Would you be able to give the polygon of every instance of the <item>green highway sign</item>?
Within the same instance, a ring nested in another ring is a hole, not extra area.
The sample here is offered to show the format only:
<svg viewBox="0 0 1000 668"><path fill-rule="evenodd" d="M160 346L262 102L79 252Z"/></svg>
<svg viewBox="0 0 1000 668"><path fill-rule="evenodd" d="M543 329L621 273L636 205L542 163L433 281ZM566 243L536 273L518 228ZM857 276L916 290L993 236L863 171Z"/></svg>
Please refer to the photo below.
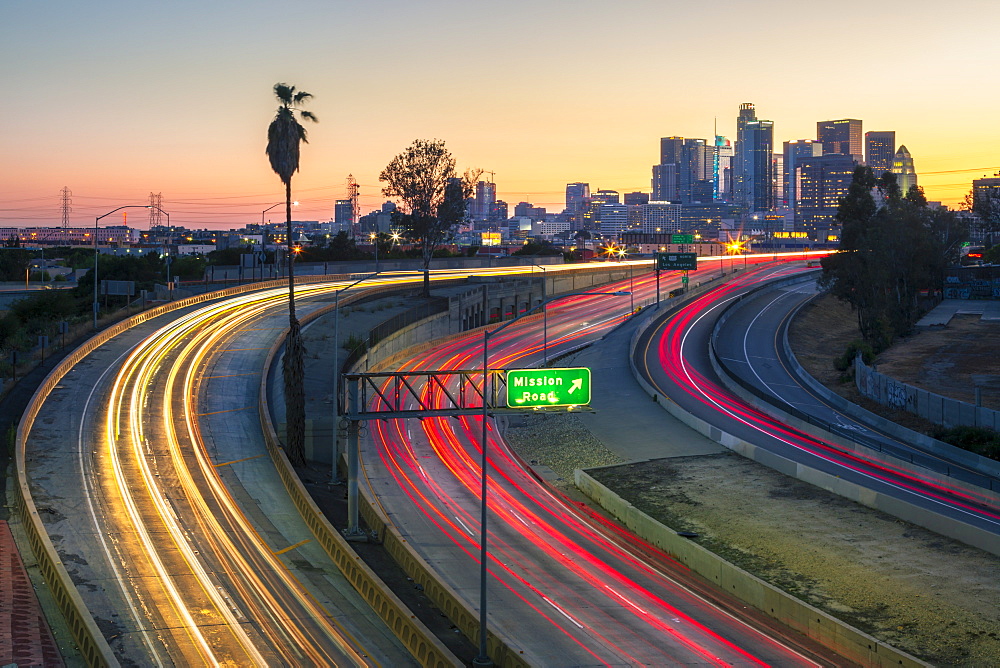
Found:
<svg viewBox="0 0 1000 668"><path fill-rule="evenodd" d="M671 244L694 244L694 234L671 234Z"/></svg>
<svg viewBox="0 0 1000 668"><path fill-rule="evenodd" d="M591 402L591 372L589 368L547 368L535 369L508 370L506 375L507 399L507 406L511 408L586 405Z"/></svg>
<svg viewBox="0 0 1000 668"><path fill-rule="evenodd" d="M673 253L659 252L655 254L656 256L656 268L659 270L697 270L697 253Z"/></svg>

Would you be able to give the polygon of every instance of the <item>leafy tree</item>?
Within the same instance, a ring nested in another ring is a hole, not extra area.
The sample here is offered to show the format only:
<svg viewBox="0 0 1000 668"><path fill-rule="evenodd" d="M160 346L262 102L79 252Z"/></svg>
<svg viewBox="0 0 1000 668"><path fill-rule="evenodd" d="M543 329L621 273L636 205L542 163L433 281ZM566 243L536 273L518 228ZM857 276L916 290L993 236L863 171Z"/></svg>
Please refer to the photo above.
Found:
<svg viewBox="0 0 1000 668"><path fill-rule="evenodd" d="M283 83L276 83L273 90L280 104L275 117L268 128L268 140L266 151L271 167L285 186L287 257L293 258L293 236L291 212L291 177L299 168L300 144L307 141L306 131L298 119L317 122L316 116L299 107L313 96ZM296 317L294 299L294 262L288 262L289 296L289 331L284 358L283 369L286 408L287 440L288 456L293 465L300 466L305 463L305 456L304 348L300 324Z"/></svg>
<svg viewBox="0 0 1000 668"><path fill-rule="evenodd" d="M555 247L549 242L530 242L511 254L517 256L558 256L563 254L562 250Z"/></svg>
<svg viewBox="0 0 1000 668"><path fill-rule="evenodd" d="M849 303L857 315L859 329L865 341L877 351L885 349L895 337L907 333L919 317L917 297L922 290L934 290L942 288L944 268L956 258L967 231L954 214L948 211L928 208L923 192L915 186L903 196L890 173L876 180L869 167L857 167L847 194L841 201L837 216L843 227L839 252L824 258L821 283L840 299Z"/></svg>
<svg viewBox="0 0 1000 668"><path fill-rule="evenodd" d="M447 149L443 140L417 140L413 142L404 152L396 156L382 172L378 179L386 184L382 191L384 196L400 198L403 210L393 213L394 225L406 231L408 237L419 245L424 266L423 296L430 297L429 265L436 248L447 240L454 229L466 217L465 202L470 195L483 170L466 170L463 176L456 176L455 160Z"/></svg>
<svg viewBox="0 0 1000 668"><path fill-rule="evenodd" d="M972 191L966 195L964 208L977 216L987 248L997 245L1000 240L1000 188L983 188Z"/></svg>
<svg viewBox="0 0 1000 668"><path fill-rule="evenodd" d="M343 261L367 259L370 255L357 248L355 239L349 236L346 231L341 230L335 235L329 238L324 246L315 247L309 250L310 257L318 261Z"/></svg>
<svg viewBox="0 0 1000 668"><path fill-rule="evenodd" d="M32 256L32 252L28 250L17 247L6 246L0 250L0 281L24 281L26 271L30 264Z"/></svg>

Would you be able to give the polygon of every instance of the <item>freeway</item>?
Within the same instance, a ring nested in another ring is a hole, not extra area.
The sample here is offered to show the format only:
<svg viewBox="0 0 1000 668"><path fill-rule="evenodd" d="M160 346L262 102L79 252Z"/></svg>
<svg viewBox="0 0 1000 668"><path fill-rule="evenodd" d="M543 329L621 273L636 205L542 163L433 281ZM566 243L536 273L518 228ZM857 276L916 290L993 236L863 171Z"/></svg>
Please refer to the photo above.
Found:
<svg viewBox="0 0 1000 668"><path fill-rule="evenodd" d="M868 447L913 464L913 470L944 474L954 479L951 484L963 488L963 493L975 498L985 509L1000 510L996 494L982 493L981 489L1000 489L1000 481L993 471L962 450L924 447L914 438L900 439L874 425L875 419L865 420L845 414L812 387L794 369L785 344L790 321L797 309L818 293L816 282L808 282L761 292L726 309L728 316L717 328L713 345L726 370L748 386L761 390L768 403L806 414L816 425L829 425L830 429Z"/></svg>
<svg viewBox="0 0 1000 668"><path fill-rule="evenodd" d="M507 446L491 420L487 448L491 479L488 570L490 595L489 624L532 665L706 664L711 665L822 665L827 661L807 639L779 628L692 576L668 557L565 498L537 480ZM376 420L368 423L371 437L362 449L366 486L385 516L449 586L473 608L478 608L480 466L482 425L479 417ZM574 296L548 307L549 359L597 338L622 322L631 304L628 296ZM490 341L490 368L527 367L541 363L543 343L538 320L510 327ZM408 363L403 370L468 369L482 365L482 336L475 333L440 344ZM654 277L648 275L631 282L639 300L655 292ZM707 279L709 269L691 275L695 281ZM629 289L628 281L601 290ZM662 288L676 287L676 276Z"/></svg>
<svg viewBox="0 0 1000 668"><path fill-rule="evenodd" d="M82 594L120 660L155 665L414 665L408 652L330 562L287 499L264 447L256 407L264 355L287 321L286 292L278 288L175 312L116 337L76 365L47 399L30 436L32 459L30 474L36 503L47 515L47 527ZM338 283L301 289L302 312L322 306Z"/></svg>
<svg viewBox="0 0 1000 668"><path fill-rule="evenodd" d="M843 479L875 494L906 503L952 522L967 524L995 536L1000 528L1000 513L994 503L972 486L937 481L935 477L914 473L909 466L871 456L862 449L850 451L831 442L788 426L748 404L727 390L712 368L709 353L709 341L713 327L722 310L739 295L775 277L773 271L747 273L736 281L711 291L648 329L637 345L634 361L642 376L662 395L677 404L681 409L739 440L791 462L811 467L834 478ZM745 341L756 368L766 367L773 358L774 328L750 331L752 322L765 309L763 300L737 317L727 335L726 357L733 360L731 340ZM798 402L809 400L790 389ZM777 301L779 292L769 298Z"/></svg>

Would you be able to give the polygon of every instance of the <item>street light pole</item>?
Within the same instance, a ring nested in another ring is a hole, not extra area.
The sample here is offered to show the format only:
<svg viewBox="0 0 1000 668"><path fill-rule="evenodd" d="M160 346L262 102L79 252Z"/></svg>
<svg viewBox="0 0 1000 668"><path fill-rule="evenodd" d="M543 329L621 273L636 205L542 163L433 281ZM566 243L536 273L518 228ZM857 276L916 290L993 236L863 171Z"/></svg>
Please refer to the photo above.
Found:
<svg viewBox="0 0 1000 668"><path fill-rule="evenodd" d="M361 278L335 292L335 306L334 369L333 414L332 461L331 482L337 485L340 481L337 472L338 449L339 443L338 435L339 409L339 381L340 371L339 352L340 348L339 331L339 297L341 293L362 282L376 276L377 272ZM349 517L354 517L349 511Z"/></svg>
<svg viewBox="0 0 1000 668"><path fill-rule="evenodd" d="M621 291L615 292L579 292L560 295L545 299L539 304L493 330L484 329L483 352L482 400L481 465L480 586L480 608L479 653L473 660L473 666L493 666L487 650L487 524L488 461L487 456L488 382L489 378L488 347L490 337L500 332L521 319L529 315L540 308L544 309L549 302L576 296L598 296L603 295L622 296L632 293Z"/></svg>
<svg viewBox="0 0 1000 668"><path fill-rule="evenodd" d="M101 219L126 208L153 208L149 205L124 205L95 218L94 241L94 268L93 272L94 284L93 313L94 330L98 328L99 301L98 296L98 259L99 255L98 242L99 229L98 224Z"/></svg>
<svg viewBox="0 0 1000 668"><path fill-rule="evenodd" d="M166 258L165 262L166 266L166 281L169 293L169 301L173 301L173 291L171 283L170 265L171 261L169 246L169 242L172 241L172 233L165 245L165 252ZM150 205L146 207L155 209L165 215L167 220L167 228L170 229L170 214L159 207L154 205Z"/></svg>

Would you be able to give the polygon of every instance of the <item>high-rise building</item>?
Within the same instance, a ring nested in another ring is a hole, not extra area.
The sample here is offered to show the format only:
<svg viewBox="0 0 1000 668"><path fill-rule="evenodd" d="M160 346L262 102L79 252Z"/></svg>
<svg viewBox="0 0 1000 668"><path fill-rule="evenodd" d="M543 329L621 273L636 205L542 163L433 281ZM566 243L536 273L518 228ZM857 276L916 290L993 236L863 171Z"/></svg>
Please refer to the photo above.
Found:
<svg viewBox="0 0 1000 668"><path fill-rule="evenodd" d="M715 135L715 142L713 154L713 168L712 172L713 190L713 199L717 200L728 199L731 189L731 171L730 175L730 182L727 187L726 174L731 168L733 148L729 140L723 136Z"/></svg>
<svg viewBox="0 0 1000 668"><path fill-rule="evenodd" d="M884 172L892 172L893 160L896 152L894 131L870 131L865 133L865 164L870 167L878 178Z"/></svg>
<svg viewBox="0 0 1000 668"><path fill-rule="evenodd" d="M624 204L631 206L636 206L648 203L650 199L650 194L637 191L636 192L626 193L624 194L623 199Z"/></svg>
<svg viewBox="0 0 1000 668"><path fill-rule="evenodd" d="M616 204L620 203L620 195L617 191L611 190L598 190L591 198L592 202L598 202L606 204Z"/></svg>
<svg viewBox="0 0 1000 668"><path fill-rule="evenodd" d="M817 122L817 141L823 144L824 155L835 154L851 155L855 162L862 163L864 159L862 141L862 121L857 119L842 119L838 120L824 121Z"/></svg>
<svg viewBox="0 0 1000 668"><path fill-rule="evenodd" d="M835 218L839 205L839 199L845 196L852 181L856 163L851 155L829 154L815 157L801 157L797 159L794 172L795 188L795 228L799 231L827 229L836 224Z"/></svg>
<svg viewBox="0 0 1000 668"><path fill-rule="evenodd" d="M734 203L742 208L747 212L772 210L774 204L773 189L773 122L756 118L754 104L744 103L740 107L737 123L737 139L734 158L733 175Z"/></svg>
<svg viewBox="0 0 1000 668"><path fill-rule="evenodd" d="M495 209L496 201L496 187L495 183L482 181L476 183L474 203L471 211L473 218L481 220L491 219L491 215Z"/></svg>
<svg viewBox="0 0 1000 668"><path fill-rule="evenodd" d="M573 214L578 214L585 204L590 198L590 190L589 183L578 183L567 183L565 200L566 204L565 208L568 213Z"/></svg>
<svg viewBox="0 0 1000 668"><path fill-rule="evenodd" d="M628 206L616 202L600 203L597 214L600 230L603 235L609 238L618 239L622 233L627 230L628 222Z"/></svg>
<svg viewBox="0 0 1000 668"><path fill-rule="evenodd" d="M901 145L894 155L892 169L892 173L896 176L897 182L903 195L907 193L911 187L917 186L917 177L912 157L905 145Z"/></svg>
<svg viewBox="0 0 1000 668"><path fill-rule="evenodd" d="M821 143L811 139L784 141L783 148L784 159L783 164L783 175L784 187L782 199L782 205L792 210L796 208L795 167L799 160L823 155L823 148Z"/></svg>
<svg viewBox="0 0 1000 668"><path fill-rule="evenodd" d="M521 202L514 206L514 217L525 217L535 221L544 220L547 213L545 208L541 207L536 207L532 204L528 202Z"/></svg>
<svg viewBox="0 0 1000 668"><path fill-rule="evenodd" d="M353 203L353 199L344 199L342 200L335 200L334 213L334 232L346 231L350 234L354 218Z"/></svg>
<svg viewBox="0 0 1000 668"><path fill-rule="evenodd" d="M679 201L679 189L678 168L678 164L658 164L653 166L652 171L652 194L651 199L657 201Z"/></svg>
<svg viewBox="0 0 1000 668"><path fill-rule="evenodd" d="M697 139L678 137L666 137L660 139L660 163L653 166L653 199L660 201L689 202L702 200L706 197L704 185L699 182L711 182L714 162L713 157L715 148L702 139Z"/></svg>
<svg viewBox="0 0 1000 668"><path fill-rule="evenodd" d="M666 232L674 232L680 230L680 218L682 206L676 203L657 201L652 201L640 206L641 213L641 231L649 233Z"/></svg>

